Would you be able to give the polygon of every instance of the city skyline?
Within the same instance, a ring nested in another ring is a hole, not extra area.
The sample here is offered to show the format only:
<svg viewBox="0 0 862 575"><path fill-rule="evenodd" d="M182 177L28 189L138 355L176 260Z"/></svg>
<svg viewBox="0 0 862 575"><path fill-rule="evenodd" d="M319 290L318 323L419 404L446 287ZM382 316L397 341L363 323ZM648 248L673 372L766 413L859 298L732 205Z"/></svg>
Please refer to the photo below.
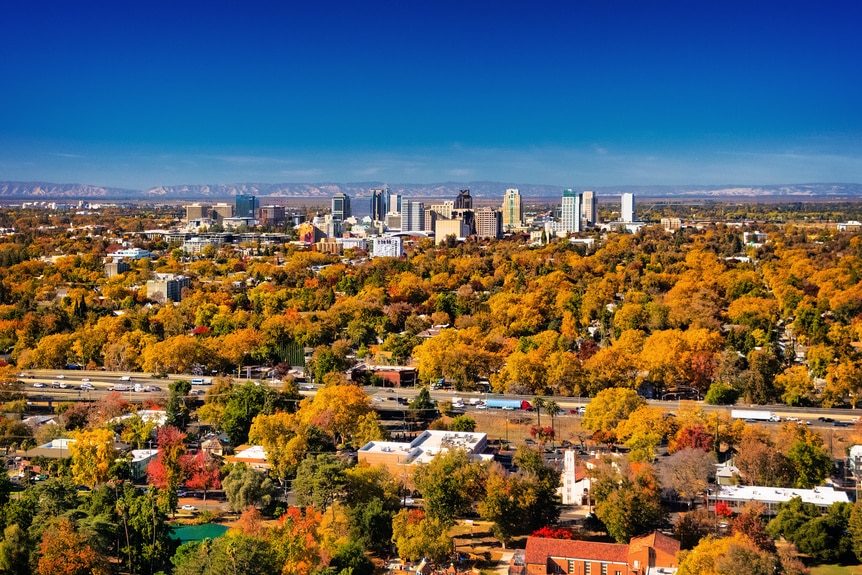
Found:
<svg viewBox="0 0 862 575"><path fill-rule="evenodd" d="M406 5L375 2L358 5L328 3L247 8L223 4L154 2L142 7L90 2L78 5L49 1L49 6L20 4L7 7L0 70L8 87L0 95L0 180L58 182L141 189L159 186L252 182L369 181L417 183L482 180L537 183L568 188L637 185L836 182L862 182L862 80L855 29L862 7L853 1L808 5L733 2L711 7L680 3L551 4L529 7L513 3Z"/></svg>

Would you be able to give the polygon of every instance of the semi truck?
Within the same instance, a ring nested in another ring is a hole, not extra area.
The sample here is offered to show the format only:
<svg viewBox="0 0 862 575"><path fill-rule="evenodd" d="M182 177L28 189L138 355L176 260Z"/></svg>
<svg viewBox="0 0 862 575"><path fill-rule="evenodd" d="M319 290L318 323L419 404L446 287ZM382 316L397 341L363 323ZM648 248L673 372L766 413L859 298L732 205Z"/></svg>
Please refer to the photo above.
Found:
<svg viewBox="0 0 862 575"><path fill-rule="evenodd" d="M489 408L494 408L506 410L524 410L531 411L533 408L529 401L513 399L488 399L485 405Z"/></svg>
<svg viewBox="0 0 862 575"><path fill-rule="evenodd" d="M740 419L760 421L780 422L780 417L773 412L762 410L755 410L733 409L731 413L733 419Z"/></svg>

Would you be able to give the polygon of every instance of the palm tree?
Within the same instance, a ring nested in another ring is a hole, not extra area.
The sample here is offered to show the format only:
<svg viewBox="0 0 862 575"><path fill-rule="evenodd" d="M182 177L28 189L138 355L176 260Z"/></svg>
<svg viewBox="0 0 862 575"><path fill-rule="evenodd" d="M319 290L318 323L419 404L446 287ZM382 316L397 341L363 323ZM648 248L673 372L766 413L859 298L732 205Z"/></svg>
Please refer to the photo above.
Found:
<svg viewBox="0 0 862 575"><path fill-rule="evenodd" d="M554 418L563 411L556 401L549 399L547 400L543 400L543 406L546 412L551 418L551 422L552 432L555 436L554 423ZM552 449L554 444L552 435Z"/></svg>
<svg viewBox="0 0 862 575"><path fill-rule="evenodd" d="M532 401L535 408L537 412L537 427L541 427L541 410L545 405L545 401L542 397L538 396L534 396Z"/></svg>

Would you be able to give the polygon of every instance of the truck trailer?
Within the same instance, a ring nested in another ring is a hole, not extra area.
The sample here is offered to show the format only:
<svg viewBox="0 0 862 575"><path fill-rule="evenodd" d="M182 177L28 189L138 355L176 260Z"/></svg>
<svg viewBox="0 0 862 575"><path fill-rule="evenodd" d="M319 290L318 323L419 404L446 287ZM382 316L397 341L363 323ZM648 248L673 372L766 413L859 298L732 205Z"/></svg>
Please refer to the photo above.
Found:
<svg viewBox="0 0 862 575"><path fill-rule="evenodd" d="M522 410L531 411L533 408L529 401L513 399L488 399L485 405L489 408L494 408L506 410Z"/></svg>
<svg viewBox="0 0 862 575"><path fill-rule="evenodd" d="M762 410L755 410L733 409L731 413L733 419L739 419L761 421L779 422L781 418L773 412Z"/></svg>

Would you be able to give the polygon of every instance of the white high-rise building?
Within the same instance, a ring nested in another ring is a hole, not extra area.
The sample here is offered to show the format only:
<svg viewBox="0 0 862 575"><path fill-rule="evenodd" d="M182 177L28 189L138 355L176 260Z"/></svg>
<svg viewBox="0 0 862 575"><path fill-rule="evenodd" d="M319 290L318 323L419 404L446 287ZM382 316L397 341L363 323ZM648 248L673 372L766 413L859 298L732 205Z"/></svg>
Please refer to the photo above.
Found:
<svg viewBox="0 0 862 575"><path fill-rule="evenodd" d="M589 226L597 224L598 221L597 208L598 201L595 192L591 191L584 191L582 194L582 211L581 218L583 226Z"/></svg>
<svg viewBox="0 0 862 575"><path fill-rule="evenodd" d="M523 227L523 210L521 200L521 196L518 189L507 189L505 193L502 208L502 220L503 228L507 230Z"/></svg>
<svg viewBox="0 0 862 575"><path fill-rule="evenodd" d="M621 200L621 221L628 223L634 222L635 208L635 201L633 193L623 193Z"/></svg>
<svg viewBox="0 0 862 575"><path fill-rule="evenodd" d="M575 233L581 231L581 194L575 192L570 189L563 190L561 210L561 222L563 230L568 233Z"/></svg>
<svg viewBox="0 0 862 575"><path fill-rule="evenodd" d="M400 257L404 255L403 240L400 236L393 236L391 237L377 237L373 238L372 251L372 257Z"/></svg>

